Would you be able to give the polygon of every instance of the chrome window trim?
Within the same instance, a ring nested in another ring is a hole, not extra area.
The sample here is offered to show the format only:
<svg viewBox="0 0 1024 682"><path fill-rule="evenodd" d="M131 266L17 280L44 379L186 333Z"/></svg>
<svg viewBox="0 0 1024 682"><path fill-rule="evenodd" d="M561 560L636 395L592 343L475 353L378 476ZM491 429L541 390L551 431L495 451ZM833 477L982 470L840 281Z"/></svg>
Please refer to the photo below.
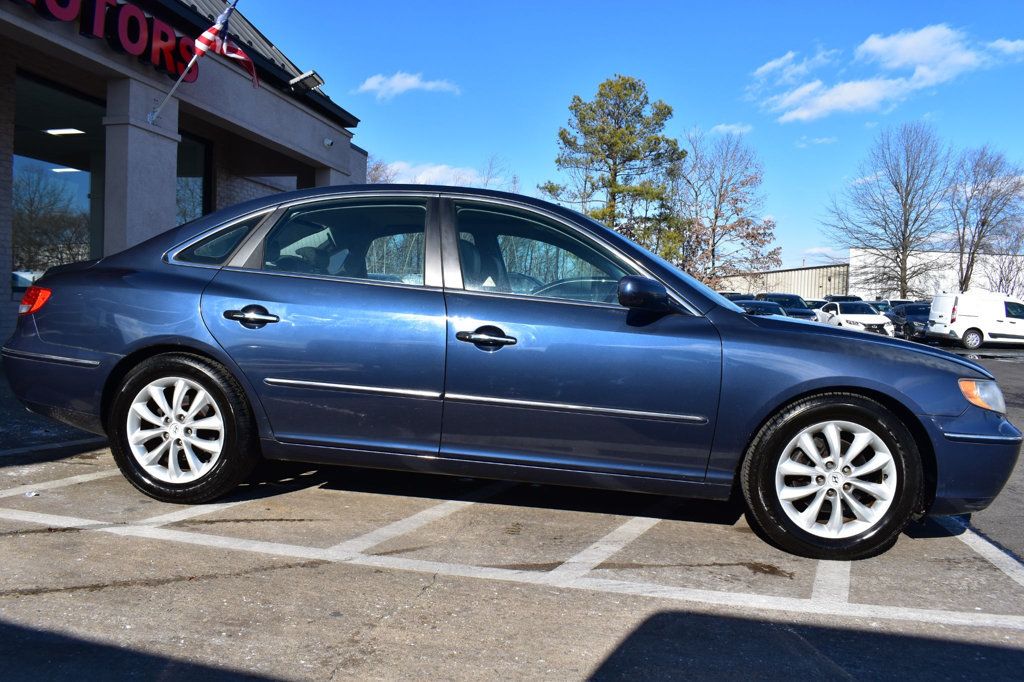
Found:
<svg viewBox="0 0 1024 682"><path fill-rule="evenodd" d="M294 273L282 271L271 271L235 266L219 266L218 269L255 275L262 275L278 277L286 277L320 281L329 281L347 284L355 284L387 287L419 291L441 292L443 287L366 279L305 273Z"/></svg>
<svg viewBox="0 0 1024 682"><path fill-rule="evenodd" d="M411 389L403 389L373 386L309 381L274 378L265 378L264 383L268 385L301 388L307 388L357 392L420 398L439 399L444 396L439 392Z"/></svg>
<svg viewBox="0 0 1024 682"><path fill-rule="evenodd" d="M45 354L11 349L4 347L2 350L2 355L12 358L54 363L93 368L100 365L100 361Z"/></svg>
<svg viewBox="0 0 1024 682"><path fill-rule="evenodd" d="M502 206L540 215L566 228L572 236L580 241L585 245L590 246L606 257L635 271L640 275L659 282L667 289L672 298L692 315L703 317L704 315L683 296L671 286L653 274L634 259L624 254L598 234L591 233L583 229L577 224L549 210L530 204L507 199L454 192L445 192L440 196L453 202L461 200L479 204ZM457 215L452 215L452 229L458 230ZM536 300L552 301L556 299L541 297L532 297ZM622 308L619 304L603 304L599 305L612 305ZM517 298L523 298L522 295L510 294ZM463 287L463 291L471 291ZM480 292L489 295L488 292ZM596 241L597 245L592 244Z"/></svg>
<svg viewBox="0 0 1024 682"><path fill-rule="evenodd" d="M708 424L708 418L703 416L672 413L667 413L600 407L568 403L560 403L491 397L454 393L445 393L443 397L447 400L465 402L504 405L514 407L528 407L561 411L582 412L596 415L619 416L648 419L686 422L696 424Z"/></svg>
<svg viewBox="0 0 1024 682"><path fill-rule="evenodd" d="M212 269L222 269L225 263L230 262L235 253L249 240L247 234L224 259L220 264L209 264L195 263L178 260L178 255L195 244L220 232L226 232L238 224L262 215L262 220L251 229L250 235L261 227L268 217L275 213L277 207L265 207L210 228L195 236L168 249L163 256L163 260L170 264L179 266Z"/></svg>

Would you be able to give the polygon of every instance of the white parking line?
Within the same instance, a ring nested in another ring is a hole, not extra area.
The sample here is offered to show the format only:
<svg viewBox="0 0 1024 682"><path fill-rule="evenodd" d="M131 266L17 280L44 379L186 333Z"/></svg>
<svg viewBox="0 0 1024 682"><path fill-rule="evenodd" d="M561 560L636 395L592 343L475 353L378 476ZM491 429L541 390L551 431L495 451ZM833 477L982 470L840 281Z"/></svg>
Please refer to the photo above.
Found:
<svg viewBox="0 0 1024 682"><path fill-rule="evenodd" d="M329 549L339 558L364 552L373 547L389 540L406 534L498 494L513 487L515 483L499 482L484 487L466 496L465 500L449 500L365 534L342 542Z"/></svg>
<svg viewBox="0 0 1024 682"><path fill-rule="evenodd" d="M936 521L961 541L1020 586L1024 587L1024 566L991 542L977 533L969 527L950 517L934 517Z"/></svg>
<svg viewBox="0 0 1024 682"><path fill-rule="evenodd" d="M832 601L838 603L848 603L849 597L851 574L851 561L831 561L821 560L818 561L811 599L815 601Z"/></svg>
<svg viewBox="0 0 1024 682"><path fill-rule="evenodd" d="M638 538L657 524L661 519L657 518L635 517L624 523L588 547L566 561L549 573L551 577L556 579L580 577L585 575Z"/></svg>
<svg viewBox="0 0 1024 682"><path fill-rule="evenodd" d="M116 469L110 469L92 473L73 476L62 479L19 486L4 490L0 490L0 498L6 498L21 495L29 492L49 490L88 482L110 477L120 474L120 471Z"/></svg>
<svg viewBox="0 0 1024 682"><path fill-rule="evenodd" d="M148 518L138 522L138 525L142 525L154 527L167 525L204 515L214 513L243 504L252 500L247 499L243 500L220 503L196 505L175 511Z"/></svg>
<svg viewBox="0 0 1024 682"><path fill-rule="evenodd" d="M938 624L948 626L1005 628L1024 632L1024 616L937 610L827 601L697 589L649 583L564 575L556 583L548 573L473 566L420 560L403 557L354 554L341 558L331 549L326 549L205 534L142 525L117 525L86 519L0 508L0 519L40 524L54 527L77 528L117 535L277 556L342 562L357 565L469 578L548 586L555 584L561 587L606 593L657 598L689 603L701 607L722 607L758 611L787 612L845 619L852 618Z"/></svg>

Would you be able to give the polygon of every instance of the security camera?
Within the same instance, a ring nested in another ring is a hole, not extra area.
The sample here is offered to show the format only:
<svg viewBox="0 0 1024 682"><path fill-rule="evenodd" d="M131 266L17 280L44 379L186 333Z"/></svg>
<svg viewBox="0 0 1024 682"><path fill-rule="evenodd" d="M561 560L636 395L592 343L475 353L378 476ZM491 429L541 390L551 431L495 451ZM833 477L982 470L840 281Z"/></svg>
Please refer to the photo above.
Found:
<svg viewBox="0 0 1024 682"><path fill-rule="evenodd" d="M324 138L323 143L325 147L329 148L333 147L334 143L334 140L330 138Z"/></svg>

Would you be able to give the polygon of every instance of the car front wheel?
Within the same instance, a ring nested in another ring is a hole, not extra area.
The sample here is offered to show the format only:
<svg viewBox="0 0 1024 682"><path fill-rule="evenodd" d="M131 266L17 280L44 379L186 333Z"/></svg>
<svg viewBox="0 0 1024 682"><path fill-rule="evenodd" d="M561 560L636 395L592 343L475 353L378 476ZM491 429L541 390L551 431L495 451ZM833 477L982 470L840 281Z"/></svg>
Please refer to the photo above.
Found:
<svg viewBox="0 0 1024 682"><path fill-rule="evenodd" d="M114 398L109 419L112 452L119 467L128 480L144 493L161 501L177 503L203 503L226 494L249 476L259 459L254 427L244 392L224 368L199 357L185 354L168 354L147 359L127 374Z"/></svg>
<svg viewBox="0 0 1024 682"><path fill-rule="evenodd" d="M770 541L790 552L817 559L850 560L874 556L892 546L918 506L923 485L920 458L915 441L902 421L884 406L869 398L847 393L831 393L804 399L784 409L764 426L752 444L741 470L741 482L752 524Z"/></svg>

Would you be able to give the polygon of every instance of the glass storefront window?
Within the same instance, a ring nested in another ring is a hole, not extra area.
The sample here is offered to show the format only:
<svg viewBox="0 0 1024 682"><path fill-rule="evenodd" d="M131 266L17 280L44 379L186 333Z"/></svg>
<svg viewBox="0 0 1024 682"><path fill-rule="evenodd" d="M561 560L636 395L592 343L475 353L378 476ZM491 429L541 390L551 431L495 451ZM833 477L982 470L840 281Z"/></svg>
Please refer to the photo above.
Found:
<svg viewBox="0 0 1024 682"><path fill-rule="evenodd" d="M20 74L15 85L15 124L12 196L13 219L11 279L15 299L49 267L102 255L103 221L103 176L105 139L102 121L105 109L103 104Z"/></svg>
<svg viewBox="0 0 1024 682"><path fill-rule="evenodd" d="M209 159L208 146L204 141L183 133L178 147L176 196L177 202L177 216L179 224L193 220L209 212Z"/></svg>

